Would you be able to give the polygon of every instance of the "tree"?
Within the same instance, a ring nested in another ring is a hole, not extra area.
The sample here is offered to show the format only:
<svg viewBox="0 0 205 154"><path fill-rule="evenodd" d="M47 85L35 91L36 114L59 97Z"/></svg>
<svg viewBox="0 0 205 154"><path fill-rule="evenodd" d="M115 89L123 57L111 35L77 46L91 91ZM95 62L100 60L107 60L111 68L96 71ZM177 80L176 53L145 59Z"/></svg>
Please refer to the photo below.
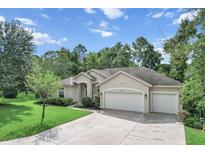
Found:
<svg viewBox="0 0 205 154"><path fill-rule="evenodd" d="M113 47L109 48L108 47L104 48L98 52L98 62L99 67L97 68L106 68L123 67L127 67L132 66L135 64L132 62L131 55L131 50L128 44L124 44L124 46L121 42L117 42Z"/></svg>
<svg viewBox="0 0 205 154"><path fill-rule="evenodd" d="M193 116L204 119L204 130L205 128L205 77L205 27L205 22L204 18L205 14L205 9L200 9L196 18L191 22L190 21L190 25L195 27L194 28L198 31L192 36L192 41L189 41L188 44L189 54L191 54L191 59L192 61L188 68L186 72L186 80L182 87L181 100L182 103L184 108L185 109L190 112Z"/></svg>
<svg viewBox="0 0 205 154"><path fill-rule="evenodd" d="M71 53L69 50L70 49L62 48L59 50L53 51L49 51L44 54L41 59L42 59L41 63L44 70L48 70L52 72L56 75L60 77L62 79L66 78L71 75L73 74L72 68L73 66L72 62Z"/></svg>
<svg viewBox="0 0 205 154"><path fill-rule="evenodd" d="M78 44L73 50L75 60L77 60L74 62L78 63L82 63L85 57L87 51L86 47L81 44Z"/></svg>
<svg viewBox="0 0 205 154"><path fill-rule="evenodd" d="M30 89L36 94L40 97L40 99L43 103L42 116L41 120L41 124L42 124L45 117L45 107L46 103L45 102L47 98L52 96L61 86L60 82L59 81L60 79L53 73L47 70L48 71L45 71L41 68L39 64L34 61L33 64L32 74L31 72L27 77L27 84Z"/></svg>
<svg viewBox="0 0 205 154"><path fill-rule="evenodd" d="M190 39L196 34L196 30L194 26L191 22L187 20L183 20L175 36L174 37L170 39L165 41L164 47L164 51L169 54L171 55L170 63L171 67L170 76L173 78L182 82L185 80L185 72L187 68L187 62L189 53L188 48Z"/></svg>
<svg viewBox="0 0 205 154"><path fill-rule="evenodd" d="M160 64L158 68L158 72L167 76L170 76L170 72L171 68L170 64Z"/></svg>
<svg viewBox="0 0 205 154"><path fill-rule="evenodd" d="M33 37L32 36L32 32L25 30L23 26L17 21L13 21L11 22L0 22L0 40L1 44L0 59L0 85L1 89L3 89L5 98L6 97L16 97L17 95L17 91L20 90L24 91L26 88L25 83L26 79L25 78L26 76L29 72L31 68L31 60L32 54L35 48L35 47L32 41Z"/></svg>
<svg viewBox="0 0 205 154"><path fill-rule="evenodd" d="M97 69L99 67L98 54L94 52L90 52L89 55L88 53L84 61L84 65L83 63L84 68L86 71L90 69L95 68Z"/></svg>
<svg viewBox="0 0 205 154"><path fill-rule="evenodd" d="M135 42L132 43L132 48L133 48L132 52L133 60L138 66L144 66L152 69L157 70L158 66L160 63L162 58L160 53L154 49L154 46L147 41L146 38L142 37L138 37Z"/></svg>
<svg viewBox="0 0 205 154"><path fill-rule="evenodd" d="M113 56L112 56L113 58L112 63L112 67L127 67L132 65L133 64L131 60L131 52L130 48L128 44L124 44L124 46L121 42L117 42L119 43L115 43L117 44L111 48L110 47L110 51Z"/></svg>
<svg viewBox="0 0 205 154"><path fill-rule="evenodd" d="M98 52L98 54L99 68L102 69L107 68L111 68L112 66L112 62L114 58L112 53L110 52L110 48L107 47L102 49Z"/></svg>

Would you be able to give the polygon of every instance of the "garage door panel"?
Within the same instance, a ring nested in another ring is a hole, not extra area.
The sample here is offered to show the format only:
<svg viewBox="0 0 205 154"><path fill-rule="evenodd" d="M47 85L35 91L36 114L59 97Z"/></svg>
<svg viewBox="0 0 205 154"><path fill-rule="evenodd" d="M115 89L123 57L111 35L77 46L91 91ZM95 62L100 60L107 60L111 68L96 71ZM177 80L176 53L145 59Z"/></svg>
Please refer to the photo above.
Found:
<svg viewBox="0 0 205 154"><path fill-rule="evenodd" d="M105 95L105 108L112 109L124 110L131 111L135 111L142 112L144 111L143 100L142 93L126 93L110 92L106 92Z"/></svg>
<svg viewBox="0 0 205 154"><path fill-rule="evenodd" d="M153 93L152 96L152 112L170 113L172 113L176 114L178 109L178 103L177 94L173 93Z"/></svg>

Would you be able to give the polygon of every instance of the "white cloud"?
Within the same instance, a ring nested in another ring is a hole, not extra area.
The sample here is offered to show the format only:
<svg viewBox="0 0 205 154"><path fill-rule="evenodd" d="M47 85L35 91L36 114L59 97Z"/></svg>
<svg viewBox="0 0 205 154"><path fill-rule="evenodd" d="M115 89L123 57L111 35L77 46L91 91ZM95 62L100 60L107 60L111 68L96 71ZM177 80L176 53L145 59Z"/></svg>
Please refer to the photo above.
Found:
<svg viewBox="0 0 205 154"><path fill-rule="evenodd" d="M90 26L92 26L94 23L92 21L88 21L90 22L85 23L85 25Z"/></svg>
<svg viewBox="0 0 205 154"><path fill-rule="evenodd" d="M46 19L51 19L47 14L43 13L42 13L39 15Z"/></svg>
<svg viewBox="0 0 205 154"><path fill-rule="evenodd" d="M87 8L83 10L86 11L84 12L91 14L93 14L97 12L93 9L91 8Z"/></svg>
<svg viewBox="0 0 205 154"><path fill-rule="evenodd" d="M33 26L37 24L35 23L30 19L26 18L22 18L16 17L15 20L17 20L21 22L22 24L27 25L32 25Z"/></svg>
<svg viewBox="0 0 205 154"><path fill-rule="evenodd" d="M154 48L160 53L161 53L163 60L160 62L163 64L169 64L170 58L170 54L165 53L162 47L157 47L159 48Z"/></svg>
<svg viewBox="0 0 205 154"><path fill-rule="evenodd" d="M173 18L174 17L174 13L172 12L167 12L163 15L168 18Z"/></svg>
<svg viewBox="0 0 205 154"><path fill-rule="evenodd" d="M161 18L164 14L163 10L162 12L153 13L152 16L152 18Z"/></svg>
<svg viewBox="0 0 205 154"><path fill-rule="evenodd" d="M198 10L193 11L187 12L181 14L178 19L174 19L173 22L174 25L179 24L183 21L181 20L183 20L187 19L191 21L197 16L198 12Z"/></svg>
<svg viewBox="0 0 205 154"><path fill-rule="evenodd" d="M124 18L126 20L129 18L128 15L125 15Z"/></svg>
<svg viewBox="0 0 205 154"><path fill-rule="evenodd" d="M114 8L103 8L99 10L103 11L104 15L108 17L106 18L112 19L116 19L124 16L124 14L120 9Z"/></svg>
<svg viewBox="0 0 205 154"><path fill-rule="evenodd" d="M164 43L166 40L171 38L171 36L169 36L165 38L163 37L157 38L153 43L155 50L156 50L160 53L161 53L163 59L162 62L164 64L169 64L170 60L170 54L166 54L168 53L164 52L163 47Z"/></svg>
<svg viewBox="0 0 205 154"><path fill-rule="evenodd" d="M107 31L100 29L91 29L91 32L94 33L99 33L103 38L108 37L114 36L113 35L113 33L109 31Z"/></svg>
<svg viewBox="0 0 205 154"><path fill-rule="evenodd" d="M50 37L47 33L35 32L33 34L34 39L33 41L36 45L40 45L49 44L61 45L66 42L67 42L67 38L64 37L64 38L57 40Z"/></svg>
<svg viewBox="0 0 205 154"><path fill-rule="evenodd" d="M147 15L149 18L149 16L153 18L153 19L164 18L162 17L169 18L173 18L175 14L174 12L171 12L166 9L161 9L160 11L158 10L154 10L153 12L153 8L152 11L151 9Z"/></svg>
<svg viewBox="0 0 205 154"><path fill-rule="evenodd" d="M108 28L108 22L104 21L101 21L99 25L101 27L105 29Z"/></svg>
<svg viewBox="0 0 205 154"><path fill-rule="evenodd" d="M5 17L1 16L0 17L0 22L5 22L6 21Z"/></svg>
<svg viewBox="0 0 205 154"><path fill-rule="evenodd" d="M155 12L157 11L153 12L153 11L148 13L147 16L150 16L155 19L164 17L169 18L173 18L174 17L174 13L172 12L166 12L166 9L161 10L163 11Z"/></svg>
<svg viewBox="0 0 205 154"><path fill-rule="evenodd" d="M24 28L25 30L30 32L34 32L35 30L35 28L25 27Z"/></svg>
<svg viewBox="0 0 205 154"><path fill-rule="evenodd" d="M160 37L162 38L158 38L154 41L156 42L153 42L153 45L158 48L158 47L163 46L164 41L169 38L165 38L167 39Z"/></svg>

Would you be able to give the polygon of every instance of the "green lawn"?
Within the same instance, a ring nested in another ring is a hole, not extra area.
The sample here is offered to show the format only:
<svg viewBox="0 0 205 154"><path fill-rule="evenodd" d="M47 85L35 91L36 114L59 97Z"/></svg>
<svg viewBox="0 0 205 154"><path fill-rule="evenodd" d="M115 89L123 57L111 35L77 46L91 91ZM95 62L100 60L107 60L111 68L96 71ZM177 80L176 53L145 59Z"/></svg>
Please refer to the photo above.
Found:
<svg viewBox="0 0 205 154"><path fill-rule="evenodd" d="M205 132L201 130L194 129L189 127L185 127L186 141L187 144L192 145L205 145Z"/></svg>
<svg viewBox="0 0 205 154"><path fill-rule="evenodd" d="M31 96L31 94L27 96L24 94L19 94L18 98L12 99L6 99L2 97L0 97L0 141L8 140L32 135L43 131L53 127L73 120L87 115L91 112L79 110L69 109L65 107L49 106L46 107L46 114L45 118L44 123L41 127L39 123L41 119L42 107L38 105L33 104L36 100L32 94Z"/></svg>

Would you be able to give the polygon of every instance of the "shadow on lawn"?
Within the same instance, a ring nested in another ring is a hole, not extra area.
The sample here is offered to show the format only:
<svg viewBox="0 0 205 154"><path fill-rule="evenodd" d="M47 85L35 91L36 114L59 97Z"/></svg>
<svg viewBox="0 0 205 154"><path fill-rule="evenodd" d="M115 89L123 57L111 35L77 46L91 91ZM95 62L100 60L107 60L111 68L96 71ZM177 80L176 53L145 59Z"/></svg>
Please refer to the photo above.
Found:
<svg viewBox="0 0 205 154"><path fill-rule="evenodd" d="M13 132L11 132L6 135L1 139L0 140L0 141L4 141L18 138L30 136L41 132L53 127L53 124L44 124L42 125L38 124L36 125L26 126L22 128L18 129L17 129ZM36 142L43 140L48 139L51 136L46 135L46 137L45 138L45 133L42 134L44 135L38 135L35 141ZM56 135L57 137L56 133L52 133L52 134L53 139ZM38 143L34 143L36 144Z"/></svg>
<svg viewBox="0 0 205 154"><path fill-rule="evenodd" d="M18 116L27 116L32 114L29 111L33 110L32 109L31 107L22 105L8 104L1 104L0 107L0 127L12 122L17 121L22 121L21 117Z"/></svg>
<svg viewBox="0 0 205 154"><path fill-rule="evenodd" d="M17 103L23 103L31 101L36 101L36 97L35 99L34 96L30 95L25 96L27 95L23 96L25 97L21 96L20 96L16 98L6 98L0 97L0 104L4 104Z"/></svg>

